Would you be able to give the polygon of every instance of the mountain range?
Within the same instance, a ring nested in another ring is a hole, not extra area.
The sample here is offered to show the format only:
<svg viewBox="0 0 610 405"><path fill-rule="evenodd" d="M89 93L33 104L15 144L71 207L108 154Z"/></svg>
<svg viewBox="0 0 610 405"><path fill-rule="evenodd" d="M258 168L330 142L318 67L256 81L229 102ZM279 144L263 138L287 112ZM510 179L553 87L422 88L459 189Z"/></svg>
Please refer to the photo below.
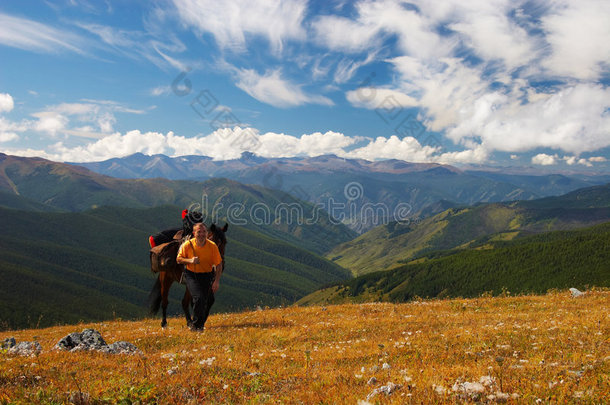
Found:
<svg viewBox="0 0 610 405"><path fill-rule="evenodd" d="M484 239L468 248L431 252L420 259L390 270L373 272L317 291L299 300L297 304L318 305L376 301L404 302L417 298L474 297L484 294L494 295L544 293L551 289L562 289L573 288L585 290L595 287L610 287L610 221L596 226L565 231L553 231L510 240Z"/></svg>
<svg viewBox="0 0 610 405"><path fill-rule="evenodd" d="M431 251L468 248L482 239L509 240L533 234L557 230L575 229L610 221L610 184L577 190L562 196L544 198L535 200L480 204L449 209L416 223L410 222L393 222L375 228L353 240L340 244L325 256L351 271L354 276L399 266Z"/></svg>
<svg viewBox="0 0 610 405"><path fill-rule="evenodd" d="M576 283L603 286L610 284L605 255L609 246L603 222L610 221L610 184L590 186L604 177L577 178L558 175L533 176L492 172L474 174L448 166L411 164L397 161L375 162L343 160L333 156L302 159L264 159L251 155L230 164L245 165L237 177L261 184L245 184L234 179L214 177L196 180L114 178L75 165L0 154L0 219L4 231L0 238L0 273L5 281L0 287L0 329L123 317L144 317L146 297L156 277L149 271L147 238L160 230L180 226L182 208L202 210L206 222L229 223L226 270L215 311L290 304L306 296L301 302L384 299L403 300L418 296L469 295L518 287L520 277L529 292ZM178 314L183 287L177 285L172 289L170 311ZM198 157L192 159L225 171L228 164ZM584 184L588 186L559 196L536 198L539 194L554 193ZM392 207L399 220L383 214ZM322 192L315 199L304 190ZM333 287L316 291L327 284Z"/></svg>
<svg viewBox="0 0 610 405"><path fill-rule="evenodd" d="M98 173L123 178L153 178L204 180L213 177L223 177L243 183L260 185L270 188L284 191L298 198L318 205L352 229L360 233L395 220L413 219L438 213L449 206L469 205L481 202L494 202L531 199L564 194L576 189L610 182L610 175L574 175L523 173L505 173L485 168L462 170L452 166L432 163L412 163L398 160L370 161L359 159L346 159L331 155L313 157L279 158L264 158L245 152L239 159L216 161L206 156L192 156L170 157L163 155L150 156L139 154L104 161L78 164ZM438 208L439 201L446 202L443 207Z"/></svg>
<svg viewBox="0 0 610 405"><path fill-rule="evenodd" d="M254 185L247 185L221 178L213 178L202 182L190 180L144 179L120 179L98 174L82 167L35 158L26 158L0 154L0 198L8 208L28 207L32 209L72 211L76 212L103 206L116 206L136 208L146 208L168 204L203 211L205 222L225 220L272 237L280 236L288 242L302 246L319 254L326 252L334 245L351 239L357 234L312 204L301 200L285 192Z"/></svg>

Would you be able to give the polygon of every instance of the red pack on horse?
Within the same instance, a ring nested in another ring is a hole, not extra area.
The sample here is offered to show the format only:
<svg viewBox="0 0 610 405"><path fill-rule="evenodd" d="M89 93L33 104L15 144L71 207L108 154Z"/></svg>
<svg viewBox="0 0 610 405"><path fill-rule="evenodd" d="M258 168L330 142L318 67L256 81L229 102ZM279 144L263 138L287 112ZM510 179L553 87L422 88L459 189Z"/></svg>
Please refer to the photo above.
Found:
<svg viewBox="0 0 610 405"><path fill-rule="evenodd" d="M155 283L149 297L149 308L151 314L156 314L161 307L162 309L162 318L161 327L167 326L167 311L169 292L171 285L175 282L180 282L184 268L183 265L175 263L174 259L172 265L159 272ZM174 228L163 231L155 235L149 237L149 241L151 248L171 241L177 237L184 241L191 237L193 225L198 222L202 222L202 217L201 213L184 211L182 212L183 228ZM228 223L222 229L213 224L208 228L211 235L210 239L217 245L221 256L223 269L225 268L225 262L224 257L227 240L225 234L228 228ZM190 310L192 297L187 287L182 300L182 306L188 326L192 326L192 322ZM215 300L212 292L207 307L208 313Z"/></svg>

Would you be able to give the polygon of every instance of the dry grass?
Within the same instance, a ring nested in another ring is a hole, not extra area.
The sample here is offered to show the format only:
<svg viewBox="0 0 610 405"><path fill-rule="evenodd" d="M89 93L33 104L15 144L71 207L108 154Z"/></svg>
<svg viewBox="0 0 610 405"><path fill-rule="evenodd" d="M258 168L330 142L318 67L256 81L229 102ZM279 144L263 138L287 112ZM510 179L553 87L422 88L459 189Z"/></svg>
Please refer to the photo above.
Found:
<svg viewBox="0 0 610 405"><path fill-rule="evenodd" d="M360 401L374 403L460 403L466 401L525 403L604 403L610 396L610 307L610 290L590 292L580 298L571 298L568 292L556 292L541 296L530 296L422 301L398 305L385 303L320 307L295 307L211 316L206 331L197 334L185 329L183 319L171 319L168 328L162 330L157 319L138 322L105 322L1 333L0 338L14 336L18 342L35 340L41 343L44 351L36 357L0 356L0 402L5 403L243 403L343 403L356 404ZM99 330L107 343L123 340L132 342L143 351L142 355L108 355L95 352L71 353L50 350L61 337L87 327ZM391 394L369 395L389 382L402 385ZM465 390L484 387L476 384L485 376L490 376L482 393L469 395ZM378 382L368 384L372 376Z"/></svg>

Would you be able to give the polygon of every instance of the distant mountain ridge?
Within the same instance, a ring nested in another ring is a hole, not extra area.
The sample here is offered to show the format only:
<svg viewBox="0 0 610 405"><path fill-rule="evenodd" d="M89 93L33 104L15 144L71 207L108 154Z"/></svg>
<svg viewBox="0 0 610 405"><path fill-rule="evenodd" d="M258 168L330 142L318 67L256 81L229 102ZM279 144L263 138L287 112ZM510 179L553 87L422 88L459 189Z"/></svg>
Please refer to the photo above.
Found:
<svg viewBox="0 0 610 405"><path fill-rule="evenodd" d="M373 162L362 159L348 159L340 158L334 155L324 155L313 157L274 158L264 158L245 151L240 158L221 161L205 156L193 155L170 157L160 154L150 156L138 153L121 158L114 158L100 162L66 163L85 167L97 173L119 178L147 178L162 177L175 180L194 179L198 180L208 177L231 177L231 174L250 168L263 165L280 165L287 171L300 171L309 172L313 171L342 172L369 172L395 174L401 174L438 168L445 168L449 171L459 171L455 167L433 163L411 163L395 159Z"/></svg>
<svg viewBox="0 0 610 405"><path fill-rule="evenodd" d="M584 188L561 196L525 201L481 204L451 208L417 223L403 223L393 222L373 229L353 240L338 246L328 253L327 257L343 267L350 269L354 275L358 275L395 267L412 260L430 251L441 250L462 249L490 238L497 240L508 240L531 234L559 230L574 229L610 221L610 184Z"/></svg>
<svg viewBox="0 0 610 405"><path fill-rule="evenodd" d="M412 163L395 159L371 162L363 159L346 159L331 155L313 157L265 158L246 152L239 159L216 161L204 156L186 156L171 158L164 155L147 156L140 154L98 162L79 164L96 172L119 177L147 178L157 176L173 179L207 179L211 177L225 177L242 183L255 184L287 192L299 198L321 206L328 211L333 207L342 207L335 215L341 217L346 225L359 232L364 232L376 226L396 220L414 219L439 213L439 201L456 206L474 204L480 202L495 202L516 200L527 200L566 193L576 189L604 183L608 180L605 176L581 178L576 176L548 175L503 174L496 171L462 170L452 166L433 163Z"/></svg>
<svg viewBox="0 0 610 405"><path fill-rule="evenodd" d="M169 204L203 210L207 220L231 220L236 224L309 249L320 254L329 250L338 243L352 239L356 234L310 203L299 200L287 193L255 185L247 185L223 178L213 178L203 182L188 180L168 180L163 178L147 179L120 179L98 174L82 167L40 159L0 155L0 202L5 201L7 207L18 208L20 197L23 205L34 209L37 203L55 210L81 211L103 206L118 206L136 208L145 208Z"/></svg>

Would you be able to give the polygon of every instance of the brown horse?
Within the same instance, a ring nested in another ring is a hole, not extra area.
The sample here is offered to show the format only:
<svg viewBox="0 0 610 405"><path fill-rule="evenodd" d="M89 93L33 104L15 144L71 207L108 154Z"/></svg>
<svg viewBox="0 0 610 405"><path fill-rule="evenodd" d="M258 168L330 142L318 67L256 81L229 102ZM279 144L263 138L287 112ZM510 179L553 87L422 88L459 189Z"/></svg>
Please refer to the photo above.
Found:
<svg viewBox="0 0 610 405"><path fill-rule="evenodd" d="M169 289L174 282L180 282L181 277L183 270L183 265L176 264L171 270L159 272L157 279L149 296L149 308L151 314L156 314L161 306L162 310L162 318L161 327L167 326L167 312ZM218 227L213 223L209 228L209 239L213 241L218 247L222 260L223 272L225 267L224 255L227 242L225 233L228 228L228 223L222 228ZM190 311L192 297L187 287L182 300L182 306L188 326L191 326L192 322ZM206 309L208 313L215 300L212 292Z"/></svg>

